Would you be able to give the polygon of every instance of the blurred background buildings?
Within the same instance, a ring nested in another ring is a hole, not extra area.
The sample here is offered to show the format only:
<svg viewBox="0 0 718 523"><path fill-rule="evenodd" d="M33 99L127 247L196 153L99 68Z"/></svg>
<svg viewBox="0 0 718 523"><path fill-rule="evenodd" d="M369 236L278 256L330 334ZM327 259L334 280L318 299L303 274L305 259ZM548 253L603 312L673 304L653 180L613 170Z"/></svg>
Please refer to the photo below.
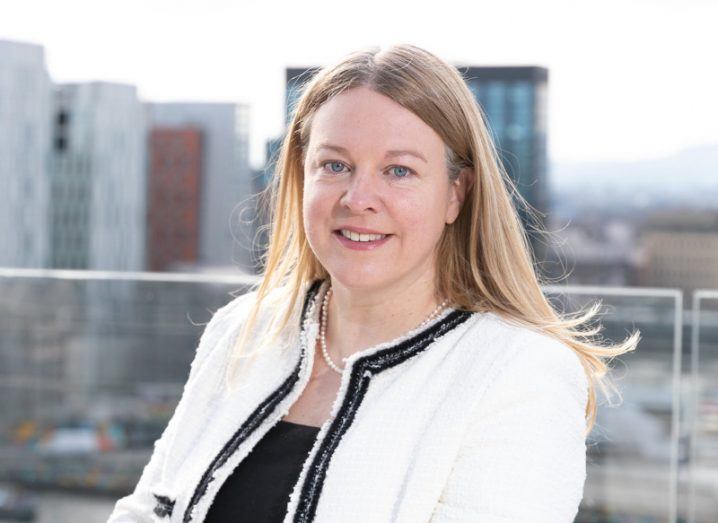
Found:
<svg viewBox="0 0 718 523"><path fill-rule="evenodd" d="M0 193L0 231L6 247L0 251L0 266L22 268L54 268L107 270L258 273L266 238L266 210L258 206L257 195L269 184L283 135L267 141L264 166L253 169L249 161L249 106L239 103L157 103L140 100L134 86L104 82L53 84L48 74L42 46L0 40L1 105L0 140L2 179L6 189ZM686 290L715 287L718 198L714 168L718 163L718 146L693 148L667 158L631 164L550 165L547 156L549 70L545 68L458 65L485 116L507 174L551 236L535 234L531 217L518 205L539 267L548 280L575 284L668 287ZM287 124L302 88L319 68L315 66L286 68L284 120Z"/></svg>
<svg viewBox="0 0 718 523"><path fill-rule="evenodd" d="M48 176L50 181L49 222L50 255L45 267L77 269L140 271L145 270L146 200L146 144L144 111L134 86L95 82L80 84L63 84L54 86L52 146L48 153L51 162Z"/></svg>
<svg viewBox="0 0 718 523"><path fill-rule="evenodd" d="M99 82L53 85L46 67L42 46L9 41L0 41L0 148L3 190L0 217L0 235L4 242L0 255L0 267L141 271L149 269L167 271L228 271L253 272L254 210L252 172L249 165L249 106L231 103L145 103L138 98L136 86Z"/></svg>
<svg viewBox="0 0 718 523"><path fill-rule="evenodd" d="M0 266L31 267L47 267L50 246L48 226L50 198L50 168L52 85L45 63L44 50L41 46L16 42L0 41L0 184L0 238L4 239L0 253Z"/></svg>
<svg viewBox="0 0 718 523"><path fill-rule="evenodd" d="M150 129L175 129L192 126L200 133L201 142L198 152L200 156L197 191L188 197L197 199L196 217L197 257L193 264L202 267L229 267L236 266L245 272L250 272L252 231L250 227L253 216L237 206L247 206L246 200L251 197L253 189L249 164L249 108L244 104L221 103L148 103L147 108ZM163 167L156 163L162 150L153 150L153 168L165 168L165 184L176 182L170 177L175 170L165 163ZM192 270L192 261L174 266L182 270ZM183 200L177 199L169 205L183 205ZM151 171L152 178L160 175L157 171ZM161 146L156 142L150 142L154 146Z"/></svg>

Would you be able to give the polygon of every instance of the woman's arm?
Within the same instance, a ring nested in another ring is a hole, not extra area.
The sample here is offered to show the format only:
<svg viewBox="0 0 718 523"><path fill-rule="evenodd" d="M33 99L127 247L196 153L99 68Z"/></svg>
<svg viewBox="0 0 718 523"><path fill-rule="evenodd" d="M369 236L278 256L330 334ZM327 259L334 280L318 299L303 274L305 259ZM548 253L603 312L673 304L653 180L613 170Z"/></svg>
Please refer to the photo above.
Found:
<svg viewBox="0 0 718 523"><path fill-rule="evenodd" d="M511 357L479 402L465 441L432 519L433 523L458 522L503 523L567 523L574 521L582 496L586 474L585 413L588 389L587 377L577 355L571 349L557 341L546 338L540 344L519 349Z"/></svg>
<svg viewBox="0 0 718 523"><path fill-rule="evenodd" d="M239 326L233 313L241 304L248 301L249 294L244 294L234 299L216 311L206 326L200 338L196 353L191 364L188 380L185 384L182 396L167 426L158 440L154 441L154 450L148 463L144 468L140 478L133 492L117 501L113 511L109 518L107 523L142 523L155 521L151 515L159 502L150 491L149 486L156 486L160 479L166 456L166 448L174 436L175 421L181 418L181 413L188 403L188 396L187 392L202 365L228 328Z"/></svg>

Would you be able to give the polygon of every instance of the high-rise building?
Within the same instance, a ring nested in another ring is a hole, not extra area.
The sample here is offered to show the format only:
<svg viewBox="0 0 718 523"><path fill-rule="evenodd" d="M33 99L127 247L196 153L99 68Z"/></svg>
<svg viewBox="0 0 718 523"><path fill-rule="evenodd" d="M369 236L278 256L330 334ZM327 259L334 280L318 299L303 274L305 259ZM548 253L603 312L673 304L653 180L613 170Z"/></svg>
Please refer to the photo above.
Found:
<svg viewBox="0 0 718 523"><path fill-rule="evenodd" d="M146 193L146 153L144 112L134 86L102 82L57 85L54 108L55 118L51 178L51 266L57 268L140 271L145 269Z"/></svg>
<svg viewBox="0 0 718 523"><path fill-rule="evenodd" d="M254 207L250 199L252 195L252 175L249 163L249 110L246 105L227 103L148 103L148 116L152 127L178 127L191 126L201 131L203 139L201 184L199 191L199 232L198 265L205 267L221 267L238 266L246 272L252 272L252 243L254 239Z"/></svg>
<svg viewBox="0 0 718 523"><path fill-rule="evenodd" d="M48 179L51 119L51 98L52 88L45 61L44 49L38 45L7 41L0 41L0 243L0 266L41 268L46 265L49 252L49 238L47 209L50 189Z"/></svg>
<svg viewBox="0 0 718 523"><path fill-rule="evenodd" d="M159 127L150 130L148 151L149 157L148 169L147 248L149 271L167 271L180 264L187 265L196 264L198 259L200 196L202 169L202 131L192 127L165 128Z"/></svg>
<svg viewBox="0 0 718 523"><path fill-rule="evenodd" d="M530 66L522 67L470 67L458 67L484 113L501 161L522 197L537 211L545 214L549 208L547 170L547 96L548 72L546 68ZM519 213L528 231L536 257L543 260L545 254L543 243L533 236L531 228L532 223L523 207L519 207Z"/></svg>

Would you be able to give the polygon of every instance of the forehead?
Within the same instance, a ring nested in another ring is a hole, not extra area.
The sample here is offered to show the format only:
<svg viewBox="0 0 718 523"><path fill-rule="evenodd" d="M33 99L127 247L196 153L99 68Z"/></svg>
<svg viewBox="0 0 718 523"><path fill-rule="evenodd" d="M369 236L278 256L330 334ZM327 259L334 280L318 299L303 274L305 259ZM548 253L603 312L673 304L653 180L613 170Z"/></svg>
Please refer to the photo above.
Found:
<svg viewBox="0 0 718 523"><path fill-rule="evenodd" d="M443 155L444 145L439 135L428 125L415 114L388 97L366 87L356 87L343 92L324 103L317 111L312 119L309 141L309 148L312 152L319 144L330 142L356 153L367 152L380 152L399 149L418 149L426 156Z"/></svg>

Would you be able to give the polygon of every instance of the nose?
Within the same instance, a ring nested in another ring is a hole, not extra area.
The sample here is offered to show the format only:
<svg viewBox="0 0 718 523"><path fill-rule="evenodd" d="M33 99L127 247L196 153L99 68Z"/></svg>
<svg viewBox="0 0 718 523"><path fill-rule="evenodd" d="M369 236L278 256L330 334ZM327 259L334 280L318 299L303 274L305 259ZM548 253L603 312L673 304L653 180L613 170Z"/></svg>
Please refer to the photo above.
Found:
<svg viewBox="0 0 718 523"><path fill-rule="evenodd" d="M378 191L378 179L371 171L356 169L352 174L349 179L348 185L340 200L340 204L354 213L361 213L367 211L377 211L379 198Z"/></svg>

